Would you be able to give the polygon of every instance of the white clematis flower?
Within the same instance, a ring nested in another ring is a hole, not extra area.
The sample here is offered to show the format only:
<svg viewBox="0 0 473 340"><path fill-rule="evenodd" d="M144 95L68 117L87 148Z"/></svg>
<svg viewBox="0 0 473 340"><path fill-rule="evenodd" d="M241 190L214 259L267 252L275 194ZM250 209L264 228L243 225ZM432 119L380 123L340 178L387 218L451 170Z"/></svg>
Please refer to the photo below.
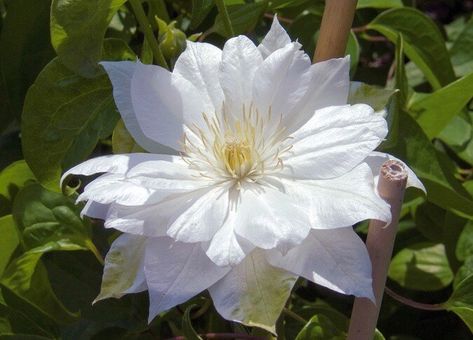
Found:
<svg viewBox="0 0 473 340"><path fill-rule="evenodd" d="M310 58L300 50L301 44L292 41L275 18L269 33L258 47L243 35L228 40L222 50L209 44L188 42L172 73L160 67L132 62L102 62L112 82L114 98L126 126L138 143L150 153L105 156L89 160L71 169L64 175L105 173L85 187L78 201L87 201L82 214L105 220L105 226L124 232L112 245L106 259L100 299L148 290L150 297L150 320L160 313L208 289L217 310L224 318L262 327L274 332L274 324L298 276L342 293L373 299L370 262L366 247L350 226L367 218L390 222L390 206L377 195L375 184L380 165L389 155L372 152L387 135L387 121L366 104L346 105L349 87L349 58L335 59L311 65ZM418 179L410 172L411 185L422 187ZM180 155L161 155L164 146Z"/></svg>

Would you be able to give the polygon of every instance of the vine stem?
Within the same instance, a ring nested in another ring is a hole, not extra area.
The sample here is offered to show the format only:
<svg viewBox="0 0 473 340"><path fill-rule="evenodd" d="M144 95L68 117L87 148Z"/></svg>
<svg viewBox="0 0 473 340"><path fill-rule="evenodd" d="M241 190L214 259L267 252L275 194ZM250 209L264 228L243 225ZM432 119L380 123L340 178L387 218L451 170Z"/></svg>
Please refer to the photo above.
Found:
<svg viewBox="0 0 473 340"><path fill-rule="evenodd" d="M417 302L410 299L402 296L393 291L389 288L385 286L385 291L387 295L388 295L395 300L403 304L411 307L417 309L428 311L441 311L445 310L445 307L441 304L429 304Z"/></svg>
<svg viewBox="0 0 473 340"><path fill-rule="evenodd" d="M153 53L154 61L160 66L169 69L165 59L161 51L156 38L154 35L151 25L147 18L142 6L141 5L140 0L129 0L131 6L138 22L143 31L145 38L150 46Z"/></svg>
<svg viewBox="0 0 473 340"><path fill-rule="evenodd" d="M266 338L265 337L257 336L250 335L241 333L208 333L204 334L200 334L200 336L206 339L242 339L261 340L265 340ZM186 337L182 336L177 336L175 337L169 338L166 340L186 340Z"/></svg>
<svg viewBox="0 0 473 340"><path fill-rule="evenodd" d="M224 25L227 32L230 33L231 37L235 36L234 30L233 29L228 11L226 6L224 0L215 0L215 2L219 12L222 16Z"/></svg>
<svg viewBox="0 0 473 340"><path fill-rule="evenodd" d="M386 281L388 269L392 254L395 239L398 227L398 222L407 180L407 173L403 164L398 161L392 160L388 160L381 166L378 184L378 194L391 206L391 222L386 226L385 222L376 220L370 221L368 234L366 244L372 265L372 285L375 302L365 298L356 297L353 306L347 340L356 340L373 339L374 334L379 315L381 305Z"/></svg>
<svg viewBox="0 0 473 340"><path fill-rule="evenodd" d="M304 325L306 325L308 321L306 320L302 317L289 309L285 307L283 310L283 313L295 320L299 322Z"/></svg>

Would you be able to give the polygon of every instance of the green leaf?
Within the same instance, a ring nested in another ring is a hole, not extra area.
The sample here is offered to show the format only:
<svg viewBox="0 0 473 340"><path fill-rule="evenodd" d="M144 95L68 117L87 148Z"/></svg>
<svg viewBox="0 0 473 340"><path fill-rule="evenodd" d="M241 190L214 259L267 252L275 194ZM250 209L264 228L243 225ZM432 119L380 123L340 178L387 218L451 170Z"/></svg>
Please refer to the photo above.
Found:
<svg viewBox="0 0 473 340"><path fill-rule="evenodd" d="M3 170L0 174L0 216L10 213L13 200L18 191L29 181L36 179L24 160L22 160L13 163Z"/></svg>
<svg viewBox="0 0 473 340"><path fill-rule="evenodd" d="M382 12L372 22L367 25L367 28L375 30L386 36L390 40L395 44L399 33L403 35L405 42L405 53L422 71L434 89L438 89L446 85L455 79L454 73L448 52L442 35L435 23L427 16L416 9L403 7L405 8L396 8Z"/></svg>
<svg viewBox="0 0 473 340"><path fill-rule="evenodd" d="M6 17L1 30L0 43L0 60L1 74L5 83L5 90L7 91L11 108L19 120L25 95L28 88L33 82L40 71L54 56L54 51L49 40L49 22L50 0L16 0L9 3ZM6 127L3 114L2 112L2 127Z"/></svg>
<svg viewBox="0 0 473 340"><path fill-rule="evenodd" d="M88 79L76 75L64 66L56 57L43 70L28 92L25 102L22 125L22 140L25 159L38 180L50 189L59 190L59 179L62 172L70 167L87 158L93 150L99 140L108 137L112 132L119 117L113 100L111 86L107 76L103 73L96 78ZM131 59L135 56L122 41L110 39L105 41L103 60L113 60Z"/></svg>
<svg viewBox="0 0 473 340"><path fill-rule="evenodd" d="M370 105L376 112L381 112L387 107L391 97L398 91L394 89L388 89L372 85L364 84L366 83L351 81L350 86L348 101L349 104L353 104L362 103Z"/></svg>
<svg viewBox="0 0 473 340"><path fill-rule="evenodd" d="M204 20L212 9L214 5L214 0L192 0L192 10L191 23L190 25L191 29L196 29Z"/></svg>
<svg viewBox="0 0 473 340"><path fill-rule="evenodd" d="M99 73L100 69L97 63L101 60L103 41L106 29L113 16L127 0L53 0L51 7L51 42L58 55L61 62L71 70L84 77L91 77L95 76Z"/></svg>
<svg viewBox="0 0 473 340"><path fill-rule="evenodd" d="M468 21L456 40L454 42L450 50L451 60L455 70L458 75L462 76L472 72L473 68L473 48L472 50L473 42L473 17L471 17L469 21Z"/></svg>
<svg viewBox="0 0 473 340"><path fill-rule="evenodd" d="M313 55L315 50L315 46L318 35L318 31L321 23L324 7L323 4L319 4L319 6L312 6L308 8L301 13L295 18L293 22L288 28L288 32L293 39L293 40L297 39L301 43L304 50L308 55Z"/></svg>
<svg viewBox="0 0 473 340"><path fill-rule="evenodd" d="M472 73L430 94L421 96L417 99L414 95L411 99L409 110L414 116L419 124L430 139L435 137L446 127L453 117L457 115L473 97L473 73Z"/></svg>
<svg viewBox="0 0 473 340"><path fill-rule="evenodd" d="M328 317L324 315L314 315L309 321L303 328L297 336L295 340L310 340L314 339L333 340L341 340L346 339L347 335L344 327L342 328L334 322Z"/></svg>
<svg viewBox="0 0 473 340"><path fill-rule="evenodd" d="M462 319L473 333L473 275L470 275L458 284L458 285L449 299L444 305L446 309L455 313Z"/></svg>
<svg viewBox="0 0 473 340"><path fill-rule="evenodd" d="M357 39L356 35L351 29L349 36L349 38L347 44L345 55L350 55L350 73L353 74L355 73L358 65L360 54L360 46Z"/></svg>
<svg viewBox="0 0 473 340"><path fill-rule="evenodd" d="M184 314L182 321L182 329L185 339L190 340L202 340L202 339L194 329L192 326L191 317L190 319L190 314L191 310L197 305L192 305L188 307L187 307Z"/></svg>
<svg viewBox="0 0 473 340"><path fill-rule="evenodd" d="M270 1L269 2L269 8L274 9L278 9L294 7L302 5L312 0L272 0Z"/></svg>
<svg viewBox="0 0 473 340"><path fill-rule="evenodd" d="M0 218L0 274L0 278L3 273L9 262L12 255L19 244L19 239L17 229L12 215L8 215Z"/></svg>
<svg viewBox="0 0 473 340"><path fill-rule="evenodd" d="M473 275L473 255L469 255L465 260L463 264L458 270L455 276L453 284L454 290L457 289L457 288L462 281L469 276Z"/></svg>
<svg viewBox="0 0 473 340"><path fill-rule="evenodd" d="M91 236L91 228L89 222L80 218L80 206L75 205L75 202L70 198L58 193L46 190L40 185L36 183L27 186L18 193L15 199L13 209L13 216L22 234L24 244L27 249L32 249L38 247L43 247L45 251L51 251L44 248L47 243L52 247L59 247L75 245L79 249L87 249L92 247Z"/></svg>
<svg viewBox="0 0 473 340"><path fill-rule="evenodd" d="M422 130L411 116L401 110L399 124L399 136L396 146L384 150L404 160L414 171L421 179L427 190L427 197L429 201L445 209L454 211L469 216L473 216L473 201L471 197L453 176L451 168L453 166L450 160L446 158L436 150Z"/></svg>
<svg viewBox="0 0 473 340"><path fill-rule="evenodd" d="M249 31L253 30L256 25L266 9L268 3L264 1L262 2L251 3L239 5L232 5L227 7L231 22L235 35L243 34ZM218 33L225 37L229 37L229 34L225 28L224 22L221 14L220 13L215 17L215 22L213 28L214 32Z"/></svg>
<svg viewBox="0 0 473 340"><path fill-rule="evenodd" d="M403 7L403 5L402 0L358 0L357 5L357 9L364 8L388 8Z"/></svg>
<svg viewBox="0 0 473 340"><path fill-rule="evenodd" d="M462 231L459 237L456 248L456 255L459 261L465 261L469 257L473 256L473 221L469 221Z"/></svg>
<svg viewBox="0 0 473 340"><path fill-rule="evenodd" d="M405 288L416 290L431 291L442 289L449 285L453 279L453 274L450 268L446 257L444 245L431 243L417 243L401 250L392 260L390 265L388 274L389 278L395 281Z"/></svg>

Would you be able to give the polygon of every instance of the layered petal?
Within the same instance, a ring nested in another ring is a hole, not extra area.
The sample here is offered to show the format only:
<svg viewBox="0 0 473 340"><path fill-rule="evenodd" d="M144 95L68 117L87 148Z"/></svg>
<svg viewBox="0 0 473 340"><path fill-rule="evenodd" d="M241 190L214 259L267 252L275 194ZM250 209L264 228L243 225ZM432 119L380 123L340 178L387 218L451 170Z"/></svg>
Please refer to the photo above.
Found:
<svg viewBox="0 0 473 340"><path fill-rule="evenodd" d="M265 257L261 251L254 251L242 261L239 265L235 267L222 279L209 288L209 291L217 311L226 319L236 321L249 326L255 326L260 327L269 331L275 334L275 323L281 312L290 294L292 288L298 276L289 274L286 270L282 270L269 265Z"/></svg>
<svg viewBox="0 0 473 340"><path fill-rule="evenodd" d="M371 170L367 165L362 163L356 168L344 175L336 178L325 180L291 180L284 178L277 178L284 187L284 192L305 209L309 215L312 228L319 229L330 229L354 224L361 221L369 219L376 219L389 223L391 220L390 206L382 199L378 195L374 187L374 180Z"/></svg>
<svg viewBox="0 0 473 340"><path fill-rule="evenodd" d="M251 103L253 87L252 86L254 77L256 70L263 61L261 54L251 40L244 36L238 36L227 41L224 46L222 56L222 62L220 70L220 81L225 97L225 112L236 118L241 118L243 111L243 107L248 108Z"/></svg>
<svg viewBox="0 0 473 340"><path fill-rule="evenodd" d="M87 201L80 213L81 219L83 216L87 216L91 218L100 219L104 220L106 218L109 207L109 204L104 204L96 202L92 200L88 200L90 201Z"/></svg>
<svg viewBox="0 0 473 340"><path fill-rule="evenodd" d="M281 156L284 166L283 173L293 178L302 179L328 179L343 175L359 164L379 145L387 134L387 124L384 118L374 114L372 108L363 104L358 104L353 106L329 107L318 110L310 120L292 135L292 149Z"/></svg>
<svg viewBox="0 0 473 340"><path fill-rule="evenodd" d="M231 268L216 266L205 254L200 244L188 244L174 241L173 239L166 237L149 239L146 246L144 270L148 287L150 299L149 322L158 314L174 306L184 302L212 285L223 277Z"/></svg>
<svg viewBox="0 0 473 340"><path fill-rule="evenodd" d="M260 114L264 115L270 112L277 122L289 116L293 117L299 113L293 110L299 103L304 96L308 88L311 74L310 69L311 64L310 59L304 52L300 50L301 45L295 42L286 45L273 53L266 58L256 71L253 86L253 102Z"/></svg>
<svg viewBox="0 0 473 340"><path fill-rule="evenodd" d="M105 258L104 270L102 280L101 290L94 302L111 297L118 298L126 294L140 292L146 290L147 286L144 271L144 255L146 241L146 237L128 234L121 234L113 243Z"/></svg>
<svg viewBox="0 0 473 340"><path fill-rule="evenodd" d="M131 82L136 66L136 62L124 61L119 62L102 62L100 63L104 68L108 75L112 83L114 100L126 127L130 132L137 143L146 150L153 153L163 153L163 146L159 145L156 141L147 137L143 132L137 120L137 117L133 107L131 95Z"/></svg>
<svg viewBox="0 0 473 340"><path fill-rule="evenodd" d="M347 104L350 82L349 76L350 62L349 56L346 57L327 60L313 64L310 69L310 80L304 96L293 110L297 113L293 116L289 116L283 121L289 133L295 131L303 125L313 117L315 111L330 106L339 106Z"/></svg>
<svg viewBox="0 0 473 340"><path fill-rule="evenodd" d="M219 80L219 71L222 60L222 51L213 45L206 43L195 43L187 40L186 50L179 56L174 67L173 73L181 76L193 84L203 100L213 105L214 111L220 110L224 100L224 95ZM208 112L209 114L214 112Z"/></svg>
<svg viewBox="0 0 473 340"><path fill-rule="evenodd" d="M166 70L158 66L150 65L145 65L138 62L136 66L131 83L131 96L133 106L137 120L145 136L159 143L163 144L176 150L180 150L185 130L184 123L187 122L192 125L201 117L203 112L208 112L213 110L213 105L204 101L193 84L178 74L173 74Z"/></svg>
<svg viewBox="0 0 473 340"><path fill-rule="evenodd" d="M365 245L351 227L345 227L332 230L312 230L310 234L302 244L294 248L284 255L276 251L267 252L267 259L272 265L303 277L311 281L341 293L354 295L358 297L365 297L375 301L372 288L371 269L371 262Z"/></svg>
<svg viewBox="0 0 473 340"><path fill-rule="evenodd" d="M268 249L277 248L281 251L285 252L301 242L308 235L310 228L310 219L308 214L298 206L291 196L284 194L274 187L245 183L240 190L236 208L237 212L235 227L235 232L242 237L246 239L256 246L263 249Z"/></svg>
<svg viewBox="0 0 473 340"><path fill-rule="evenodd" d="M279 49L284 47L292 41L289 36L284 29L280 24L277 18L277 15L274 15L273 21L270 29L262 41L258 48L264 59L265 59L274 52Z"/></svg>
<svg viewBox="0 0 473 340"><path fill-rule="evenodd" d="M411 169L401 160L391 155L386 153L378 152L374 151L366 158L364 162L369 165L372 171L376 188L379 179L379 175L380 169L383 163L389 160L395 160L401 162L404 166L408 174L407 184L406 187L414 187L419 189L426 193L426 190L423 184Z"/></svg>

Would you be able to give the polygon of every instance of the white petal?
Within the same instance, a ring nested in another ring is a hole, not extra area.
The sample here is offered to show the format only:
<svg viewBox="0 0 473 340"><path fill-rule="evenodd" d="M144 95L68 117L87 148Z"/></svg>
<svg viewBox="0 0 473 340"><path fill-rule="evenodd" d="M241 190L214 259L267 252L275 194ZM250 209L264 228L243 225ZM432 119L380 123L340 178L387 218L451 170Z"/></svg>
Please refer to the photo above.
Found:
<svg viewBox="0 0 473 340"><path fill-rule="evenodd" d="M307 235L310 229L310 220L308 214L297 206L290 196L280 192L272 187L255 184L244 184L241 189L239 201L236 206L238 216L235 225L235 230L237 234L246 239L259 248L268 249L277 248L284 252L301 242Z"/></svg>
<svg viewBox="0 0 473 340"><path fill-rule="evenodd" d="M173 73L178 74L192 83L200 94L204 101L212 104L215 110L220 110L224 99L223 92L219 80L219 71L222 59L222 51L213 45L206 43L195 43L187 40L187 46L185 51L181 54L176 62Z"/></svg>
<svg viewBox="0 0 473 340"><path fill-rule="evenodd" d="M273 21L270 29L262 41L258 48L264 58L266 58L272 53L279 49L284 47L292 41L289 36L284 29L280 24L277 18L277 15L274 15Z"/></svg>
<svg viewBox="0 0 473 340"><path fill-rule="evenodd" d="M96 202L92 200L90 200L86 202L86 203L80 214L81 218L84 216L86 216L97 219L105 219L109 208L109 204L103 204Z"/></svg>
<svg viewBox="0 0 473 340"><path fill-rule="evenodd" d="M171 223L167 232L168 235L178 241L187 242L198 242L210 240L214 235L223 225L228 215L229 211L228 188L218 186L204 193L199 198L196 194L191 205L189 205L187 209L183 209L182 213Z"/></svg>
<svg viewBox="0 0 473 340"><path fill-rule="evenodd" d="M216 264L220 266L228 266L226 265L234 266L240 263L255 247L250 242L239 236L235 232L235 224L237 220L237 214L233 209L229 211L229 215L225 221L224 225L217 231L208 245L206 252L207 256Z"/></svg>
<svg viewBox="0 0 473 340"><path fill-rule="evenodd" d="M90 200L103 204L117 203L124 205L141 205L146 203L154 192L154 190L146 188L144 186L127 181L124 175L118 174L105 174L90 182L84 189L83 193L79 195L77 200L78 202Z"/></svg>
<svg viewBox="0 0 473 340"><path fill-rule="evenodd" d="M295 117L288 116L284 122L289 132L295 131L313 117L315 111L330 106L337 106L347 104L350 83L349 78L350 61L349 56L344 58L332 59L316 63L312 65L310 70L311 76L310 82L304 97L300 101L298 105L294 108L294 112L299 112Z"/></svg>
<svg viewBox="0 0 473 340"><path fill-rule="evenodd" d="M373 295L371 273L371 262L365 245L350 226L331 230L312 230L307 239L299 246L292 249L284 256L273 250L268 257L268 261L273 265L281 268L303 277L313 282L344 294L350 294L375 300Z"/></svg>
<svg viewBox="0 0 473 340"><path fill-rule="evenodd" d="M397 160L403 164L408 174L407 187L414 187L419 189L426 193L426 190L423 184L411 169L401 160L389 154L380 152L376 152L374 151L364 160L370 167L372 171L376 188L379 178L379 172L382 165L385 161L392 160Z"/></svg>
<svg viewBox="0 0 473 340"><path fill-rule="evenodd" d="M374 114L373 109L366 104L357 104L352 106L330 107L315 111L315 115L303 126L292 135L293 148L282 156L284 171L287 175L295 178L318 179L332 178L345 174L363 161L382 141L387 133L387 124L384 118Z"/></svg>
<svg viewBox="0 0 473 340"><path fill-rule="evenodd" d="M148 138L170 147L176 150L180 150L184 132L184 121L192 122L199 118L210 107L206 107L194 85L179 75L170 73L170 72L158 66L150 65L145 65L138 62L131 83L131 87L132 101L137 120L143 132Z"/></svg>
<svg viewBox="0 0 473 340"><path fill-rule="evenodd" d="M369 219L376 219L389 223L391 219L390 207L384 200L379 197L374 188L374 182L372 173L370 169L366 164L362 163L356 168L344 175L333 179L323 180L296 180L280 179L284 186L285 192L298 202L300 206L304 207L310 217L312 228L321 229L337 228L343 226L352 225L358 222Z"/></svg>
<svg viewBox="0 0 473 340"><path fill-rule="evenodd" d="M278 122L282 118L290 116L292 120L300 112L293 112L294 107L298 104L307 91L311 74L310 69L311 64L310 59L304 52L300 50L300 44L296 43L291 43L271 54L261 65L256 71L254 80L253 95L253 101L260 113L267 113L271 107L271 113Z"/></svg>
<svg viewBox="0 0 473 340"><path fill-rule="evenodd" d="M153 140L145 136L138 123L135 112L133 108L131 96L131 82L136 65L136 62L124 61L119 62L102 62L100 63L104 68L108 75L112 83L113 89L113 94L115 102L127 129L131 134L137 143L146 150L153 153L161 153L164 148Z"/></svg>
<svg viewBox="0 0 473 340"><path fill-rule="evenodd" d="M144 271L144 254L146 239L145 237L128 234L122 234L113 242L109 251L106 256L102 281L101 290L94 302L111 297L118 298L129 293L135 293L143 291L147 289Z"/></svg>
<svg viewBox="0 0 473 340"><path fill-rule="evenodd" d="M163 200L161 193L157 199L158 203L154 203L137 206L125 206L117 204L112 204L109 209L104 226L107 228L113 228L125 232L153 237L162 236L166 235L168 229L176 220L196 203L200 198L205 196L213 188L209 187L177 195L173 195ZM214 226L206 226L196 235L189 235L186 237L192 237L209 239L213 236L211 231ZM150 197L149 201L153 201L154 197Z"/></svg>
<svg viewBox="0 0 473 340"><path fill-rule="evenodd" d="M258 326L275 334L275 323L281 312L289 296L297 277L277 268L270 266L261 252L255 251L237 266L230 271L225 277L209 288L209 291L215 306L220 315L226 319L236 321L249 326Z"/></svg>
<svg viewBox="0 0 473 340"><path fill-rule="evenodd" d="M90 159L70 169L65 173L63 175L61 179L61 187L64 180L70 175L80 175L89 176L94 174L107 172L108 173L123 174L133 167L142 162L152 160L167 160L172 159L172 156L141 153L109 155Z"/></svg>
<svg viewBox="0 0 473 340"><path fill-rule="evenodd" d="M224 46L222 56L222 62L220 72L220 81L225 97L225 105L228 109L230 114L237 118L241 116L243 106L248 108L251 102L252 96L252 87L254 75L256 70L263 61L261 54L251 40L244 36L239 36L229 39Z"/></svg>
<svg viewBox="0 0 473 340"><path fill-rule="evenodd" d="M188 244L179 242L175 242L170 238L165 237L159 238L149 239L146 247L145 264L145 272L150 298L149 323L158 314L166 310L184 302L209 287L224 276L230 269L226 267L218 267L207 257L202 249L200 244Z"/></svg>

